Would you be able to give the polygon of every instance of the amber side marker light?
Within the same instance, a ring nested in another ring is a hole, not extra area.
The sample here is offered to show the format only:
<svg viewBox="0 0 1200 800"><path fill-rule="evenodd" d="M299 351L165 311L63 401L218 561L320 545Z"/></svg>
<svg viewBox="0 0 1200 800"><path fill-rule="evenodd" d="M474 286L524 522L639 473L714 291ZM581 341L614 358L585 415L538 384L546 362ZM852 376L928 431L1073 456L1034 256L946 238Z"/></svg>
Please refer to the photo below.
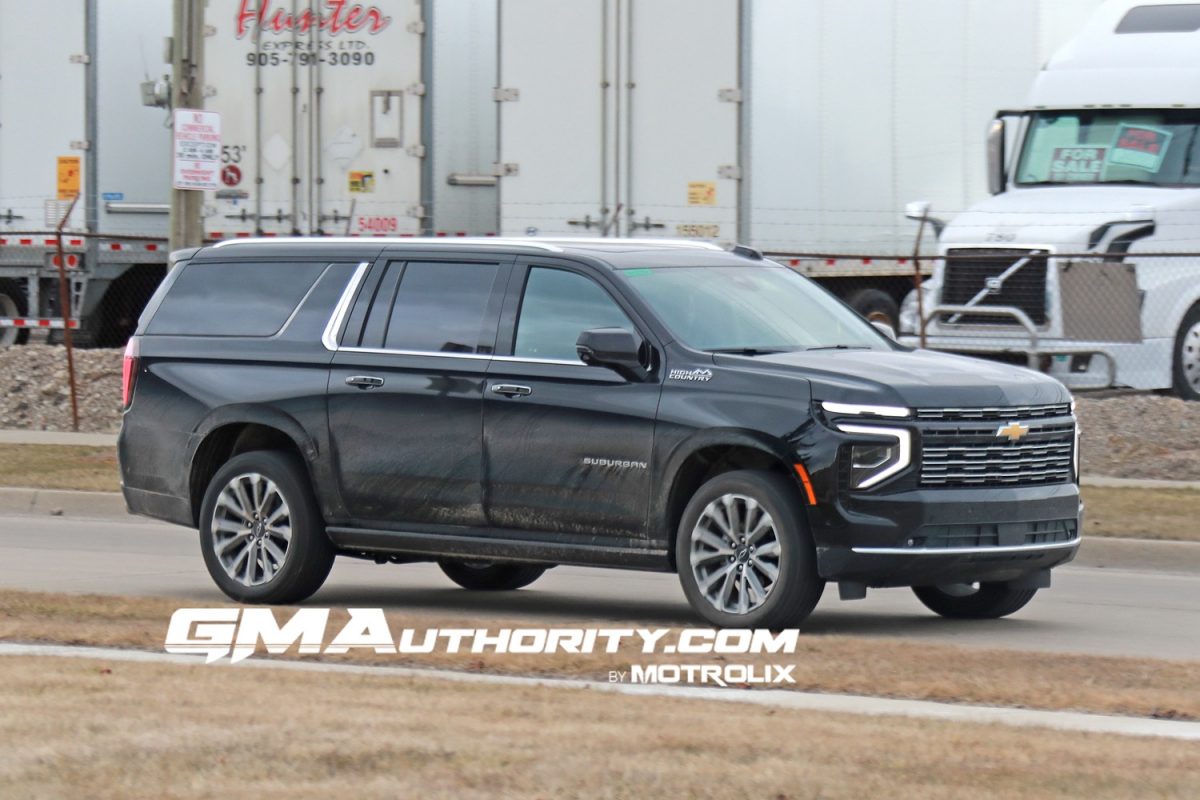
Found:
<svg viewBox="0 0 1200 800"><path fill-rule="evenodd" d="M803 464L794 464L794 469L802 484L805 491L806 497L809 505L815 506L817 503L809 475Z"/></svg>

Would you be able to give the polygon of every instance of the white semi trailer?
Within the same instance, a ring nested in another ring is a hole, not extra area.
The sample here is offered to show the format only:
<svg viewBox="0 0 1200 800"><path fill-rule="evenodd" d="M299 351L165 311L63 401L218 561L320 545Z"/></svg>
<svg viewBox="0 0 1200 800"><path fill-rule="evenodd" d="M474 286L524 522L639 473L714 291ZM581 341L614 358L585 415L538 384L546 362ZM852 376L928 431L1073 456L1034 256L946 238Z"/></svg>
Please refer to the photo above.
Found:
<svg viewBox="0 0 1200 800"><path fill-rule="evenodd" d="M65 318L59 306L56 229L76 192L80 196L64 226L64 262L69 278L72 327L84 323L80 332L94 341L120 343L166 268L165 235L169 177L170 135L163 110L143 107L139 84L162 73L163 40L171 30L171 3L137 0L42 0L35 2L0 2L0 345L25 342L31 329L61 329Z"/></svg>
<svg viewBox="0 0 1200 800"><path fill-rule="evenodd" d="M983 136L996 108L1021 103L1034 76L1050 54L1082 25L1099 0L693 0L499 0L498 113L499 231L505 235L678 236L742 242L787 259L872 318L895 322L900 302L913 285L913 264L881 257L912 252L916 226L902 214L907 200L924 197L940 209L960 210L986 195ZM798 258L800 254L830 254L829 258Z"/></svg>
<svg viewBox="0 0 1200 800"><path fill-rule="evenodd" d="M990 197L953 218L941 234L938 267L922 298L928 348L1024 360L1078 388L1115 385L1147 389L1171 389L1187 399L1200 399L1200 151L1200 2L1111 0L1097 11L1082 33L1059 50L1036 77L1026 103L999 114L992 130L989 157ZM910 342L918 343L919 320L915 293L905 303L902 321Z"/></svg>

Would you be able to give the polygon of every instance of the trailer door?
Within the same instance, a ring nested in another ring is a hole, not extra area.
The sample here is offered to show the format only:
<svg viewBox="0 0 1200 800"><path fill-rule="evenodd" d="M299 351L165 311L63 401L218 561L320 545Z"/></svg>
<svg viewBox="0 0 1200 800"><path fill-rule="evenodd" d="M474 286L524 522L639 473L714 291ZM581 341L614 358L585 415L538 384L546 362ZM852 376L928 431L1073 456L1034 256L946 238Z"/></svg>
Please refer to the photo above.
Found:
<svg viewBox="0 0 1200 800"><path fill-rule="evenodd" d="M739 98L739 3L726 0L655 0L649 3L630 0L624 35L629 63L621 84L623 136L620 159L627 173L619 177L622 187L622 235L688 237L730 240L737 239Z"/></svg>
<svg viewBox="0 0 1200 800"><path fill-rule="evenodd" d="M531 235L736 237L737 217L739 96L738 85L739 3L722 0L572 0L501 0L499 35L500 83L496 93L500 134L496 172L500 177L500 230L506 234Z"/></svg>

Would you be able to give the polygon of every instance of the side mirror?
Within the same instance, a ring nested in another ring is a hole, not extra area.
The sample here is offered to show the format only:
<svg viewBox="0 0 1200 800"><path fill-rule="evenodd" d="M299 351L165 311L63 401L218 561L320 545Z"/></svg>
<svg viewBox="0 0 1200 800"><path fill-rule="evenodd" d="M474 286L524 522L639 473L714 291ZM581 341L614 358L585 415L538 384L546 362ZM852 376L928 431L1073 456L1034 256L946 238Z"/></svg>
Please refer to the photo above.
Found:
<svg viewBox="0 0 1200 800"><path fill-rule="evenodd" d="M871 324L880 332L884 334L893 341L897 341L897 336L896 332L890 324L880 321L871 321Z"/></svg>
<svg viewBox="0 0 1200 800"><path fill-rule="evenodd" d="M1004 192L1007 187L1007 176L1005 167L1006 133L1006 121L1002 118L995 118L988 131L986 144L987 160L988 190L993 196Z"/></svg>
<svg viewBox="0 0 1200 800"><path fill-rule="evenodd" d="M643 381L648 373L642 358L643 342L639 336L622 328L609 327L586 330L577 338L576 351L581 361L588 366L598 366L612 369L627 380L636 381Z"/></svg>

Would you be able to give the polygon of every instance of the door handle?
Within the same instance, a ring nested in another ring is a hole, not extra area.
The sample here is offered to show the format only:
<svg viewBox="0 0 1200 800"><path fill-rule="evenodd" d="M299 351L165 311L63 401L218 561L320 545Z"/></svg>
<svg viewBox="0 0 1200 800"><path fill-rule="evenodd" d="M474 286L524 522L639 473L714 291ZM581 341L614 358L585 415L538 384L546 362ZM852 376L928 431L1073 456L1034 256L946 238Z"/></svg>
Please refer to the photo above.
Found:
<svg viewBox="0 0 1200 800"><path fill-rule="evenodd" d="M379 387L384 385L384 379L379 377L358 375L360 376L350 376L345 379L347 385L355 386L361 389L367 389Z"/></svg>
<svg viewBox="0 0 1200 800"><path fill-rule="evenodd" d="M490 387L491 392L509 397L520 396L527 396L532 394L532 388L528 386L511 384L495 384Z"/></svg>

